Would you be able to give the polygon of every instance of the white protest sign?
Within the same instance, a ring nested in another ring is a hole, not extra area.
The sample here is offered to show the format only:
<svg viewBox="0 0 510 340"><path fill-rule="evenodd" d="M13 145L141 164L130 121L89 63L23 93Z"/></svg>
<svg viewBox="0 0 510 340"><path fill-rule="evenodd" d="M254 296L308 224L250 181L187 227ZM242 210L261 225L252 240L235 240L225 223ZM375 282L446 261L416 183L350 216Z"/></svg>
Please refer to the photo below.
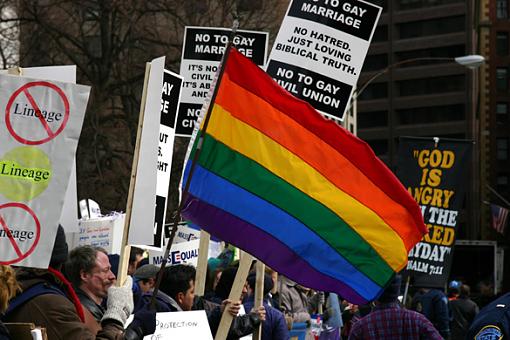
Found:
<svg viewBox="0 0 510 340"><path fill-rule="evenodd" d="M129 225L129 235L128 244L135 245L151 245L154 241L153 228L154 230L156 197L158 154L158 145L160 126L161 98L162 91L165 57L161 57L151 61L150 71L147 88L143 120L143 128L141 131L138 165L136 173L136 180L133 193L131 212L131 217Z"/></svg>
<svg viewBox="0 0 510 340"><path fill-rule="evenodd" d="M44 268L48 266L61 213L65 195L87 104L90 88L86 86L54 81L43 81L24 77L0 75L0 105L3 109L0 121L0 250L0 264L15 264L21 266Z"/></svg>
<svg viewBox="0 0 510 340"><path fill-rule="evenodd" d="M170 182L175 134L175 127L180 98L181 89L183 80L181 76L164 69L161 99L160 127L159 136L157 175L156 200L155 220L154 241L153 245L156 247L162 247L162 241L165 237L164 232L164 228L168 199L168 191Z"/></svg>
<svg viewBox="0 0 510 340"><path fill-rule="evenodd" d="M196 121L210 89L230 35L232 30L224 28L191 27L186 26L185 32L180 72L184 79L181 102L176 127L176 136L191 136ZM260 66L264 66L267 54L268 32L237 30L237 35L233 42L238 50Z"/></svg>
<svg viewBox="0 0 510 340"><path fill-rule="evenodd" d="M313 107L329 116L342 119L362 68L363 63L379 18L382 8L361 0L353 1L327 0L292 0L277 36L270 55L266 72L293 95L310 103Z"/></svg>
<svg viewBox="0 0 510 340"><path fill-rule="evenodd" d="M125 214L114 214L114 215L96 218L80 220L78 233L74 233L74 240L73 245L74 247L86 245L101 247L105 249L110 254L120 254L125 218Z"/></svg>
<svg viewBox="0 0 510 340"><path fill-rule="evenodd" d="M67 233L68 232L78 232L77 198L76 163L74 159L73 162L71 173L64 200L60 222ZM76 83L76 65L64 65L60 66L51 66L39 67L21 68L21 76L40 79L59 81L72 83Z"/></svg>
<svg viewBox="0 0 510 340"><path fill-rule="evenodd" d="M196 267L197 265L199 249L199 243L201 242L197 239L191 241L172 244L169 255L167 265L190 264ZM164 251L154 250L148 247L149 257L149 263L157 265L161 264L163 259Z"/></svg>
<svg viewBox="0 0 510 340"><path fill-rule="evenodd" d="M208 322L206 314L204 310L200 310L198 311L172 312L158 313L156 315L156 328L155 333L144 337L144 340L183 339L190 339L211 340L213 339Z"/></svg>

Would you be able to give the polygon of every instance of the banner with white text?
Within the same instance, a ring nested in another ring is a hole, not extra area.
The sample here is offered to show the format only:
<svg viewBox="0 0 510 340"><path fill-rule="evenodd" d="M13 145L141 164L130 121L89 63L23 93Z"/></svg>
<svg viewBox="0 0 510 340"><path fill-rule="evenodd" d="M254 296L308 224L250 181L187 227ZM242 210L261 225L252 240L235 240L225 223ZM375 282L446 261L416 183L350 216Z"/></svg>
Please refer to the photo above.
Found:
<svg viewBox="0 0 510 340"><path fill-rule="evenodd" d="M399 144L397 176L420 206L428 232L423 238L409 253L406 275L411 275L413 284L417 287L444 287L447 282L449 276L452 260L458 216L463 204L465 194L467 171L471 153L472 141L462 140L423 138L402 137Z"/></svg>

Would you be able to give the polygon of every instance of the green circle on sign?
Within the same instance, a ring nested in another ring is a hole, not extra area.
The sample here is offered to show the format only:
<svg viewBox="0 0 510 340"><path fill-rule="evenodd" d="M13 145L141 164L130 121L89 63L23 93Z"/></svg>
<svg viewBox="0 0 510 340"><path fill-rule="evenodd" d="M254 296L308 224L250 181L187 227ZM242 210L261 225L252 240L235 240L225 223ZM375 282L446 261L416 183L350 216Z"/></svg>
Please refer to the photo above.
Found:
<svg viewBox="0 0 510 340"><path fill-rule="evenodd" d="M47 188L52 176L52 169L49 157L41 150L36 147L22 146L11 150L4 155L0 160L0 192L8 199L12 201L30 201L42 193Z"/></svg>

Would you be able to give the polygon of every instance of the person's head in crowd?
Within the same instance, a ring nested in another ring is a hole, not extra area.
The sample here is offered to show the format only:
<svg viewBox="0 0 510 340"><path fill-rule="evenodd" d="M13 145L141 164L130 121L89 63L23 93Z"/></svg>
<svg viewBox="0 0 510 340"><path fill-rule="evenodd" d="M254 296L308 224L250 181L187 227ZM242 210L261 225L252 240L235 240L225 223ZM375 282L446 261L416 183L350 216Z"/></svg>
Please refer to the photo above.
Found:
<svg viewBox="0 0 510 340"><path fill-rule="evenodd" d="M460 287L460 292L459 296L465 298L466 298L470 297L470 291L471 293L470 287L469 285L463 284Z"/></svg>
<svg viewBox="0 0 510 340"><path fill-rule="evenodd" d="M105 250L99 247L87 246L81 246L74 249L70 252L68 261L66 263L66 273L69 279L75 288L79 288L98 304L101 304L102 300L107 297L108 288L114 284L115 280L115 276L111 270L111 266L107 254Z"/></svg>
<svg viewBox="0 0 510 340"><path fill-rule="evenodd" d="M143 258L144 256L144 250L140 248L132 246L130 252L129 262L128 271L128 275L133 275L133 274L136 270L138 267L138 265Z"/></svg>
<svg viewBox="0 0 510 340"><path fill-rule="evenodd" d="M56 235L54 245L51 256L49 267L53 268L60 271L63 265L68 258L68 245L66 239L65 233L63 227L59 224Z"/></svg>
<svg viewBox="0 0 510 340"><path fill-rule="evenodd" d="M254 295L256 282L256 274L257 273L253 272L248 275L247 280L247 295L250 296ZM263 293L264 297L268 295L271 291L273 289L274 283L270 274L265 273L264 276L264 284Z"/></svg>
<svg viewBox="0 0 510 340"><path fill-rule="evenodd" d="M9 300L15 296L20 289L16 279L16 275L13 269L9 266L0 265L0 315L7 310Z"/></svg>
<svg viewBox="0 0 510 340"><path fill-rule="evenodd" d="M383 304L392 303L398 301L398 297L400 293L401 284L402 278L400 274L397 274L379 297L376 302Z"/></svg>
<svg viewBox="0 0 510 340"><path fill-rule="evenodd" d="M180 264L165 268L160 286L160 290L175 300L180 307L185 311L190 311L193 305L194 297L195 282L196 269L190 265Z"/></svg>
<svg viewBox="0 0 510 340"><path fill-rule="evenodd" d="M231 290L237 273L237 266L230 266L222 272L222 273L215 290L215 295L219 300L223 300L228 299ZM242 294L241 295L240 300L243 301L247 293L247 285L245 284L242 290Z"/></svg>
<svg viewBox="0 0 510 340"><path fill-rule="evenodd" d="M154 288L160 267L153 264L147 264L140 267L134 272L133 277L137 281L139 286L143 293L150 291Z"/></svg>
<svg viewBox="0 0 510 340"><path fill-rule="evenodd" d="M485 297L490 297L494 295L494 286L491 281L492 280L482 280L478 283L477 287L481 295Z"/></svg>
<svg viewBox="0 0 510 340"><path fill-rule="evenodd" d="M273 288L271 291L272 294L276 294L278 285L277 283L278 277L278 273L270 267L266 266L265 269L265 273L271 276L271 277L273 284Z"/></svg>
<svg viewBox="0 0 510 340"><path fill-rule="evenodd" d="M460 291L461 284L462 284L461 282L456 280L453 280L449 283L448 288L448 297L450 298L454 298L458 296Z"/></svg>

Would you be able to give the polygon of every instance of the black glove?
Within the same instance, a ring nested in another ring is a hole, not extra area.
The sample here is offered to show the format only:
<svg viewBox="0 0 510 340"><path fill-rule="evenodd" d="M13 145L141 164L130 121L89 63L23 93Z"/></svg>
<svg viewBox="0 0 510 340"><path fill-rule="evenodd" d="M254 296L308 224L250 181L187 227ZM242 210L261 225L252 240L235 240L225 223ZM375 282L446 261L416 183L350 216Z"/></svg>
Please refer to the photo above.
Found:
<svg viewBox="0 0 510 340"><path fill-rule="evenodd" d="M150 304L146 304L146 305L136 312L134 316L133 320L129 327L130 328L141 330L141 333L145 336L149 335L154 333L156 329L156 310L150 308Z"/></svg>

